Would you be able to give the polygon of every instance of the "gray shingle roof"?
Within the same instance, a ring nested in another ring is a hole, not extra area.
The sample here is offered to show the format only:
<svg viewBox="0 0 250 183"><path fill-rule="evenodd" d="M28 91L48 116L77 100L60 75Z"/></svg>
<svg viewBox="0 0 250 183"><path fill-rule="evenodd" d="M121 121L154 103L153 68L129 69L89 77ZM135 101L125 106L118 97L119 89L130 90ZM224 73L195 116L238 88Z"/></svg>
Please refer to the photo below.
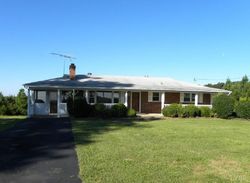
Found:
<svg viewBox="0 0 250 183"><path fill-rule="evenodd" d="M219 93L230 93L230 91L212 88L199 85L175 80L170 78L160 77L144 77L122 76L98 76L80 75L76 75L75 80L70 80L68 74L63 77L55 78L47 80L23 84L26 88L35 89L84 89L117 90L139 90L144 91L142 90L155 91L170 91L193 92L198 92Z"/></svg>

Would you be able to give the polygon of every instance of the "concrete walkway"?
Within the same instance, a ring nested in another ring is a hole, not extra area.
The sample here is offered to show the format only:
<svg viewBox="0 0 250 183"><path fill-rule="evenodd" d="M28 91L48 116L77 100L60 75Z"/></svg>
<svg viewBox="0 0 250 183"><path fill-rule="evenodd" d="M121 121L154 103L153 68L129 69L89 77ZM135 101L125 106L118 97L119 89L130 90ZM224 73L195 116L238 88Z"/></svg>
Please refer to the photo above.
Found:
<svg viewBox="0 0 250 183"><path fill-rule="evenodd" d="M76 153L74 147L74 143L70 120L68 118L60 119L52 118L54 119L29 119L24 122L20 122L10 129L0 133L0 182L3 183L80 183L81 181L78 177L78 173L79 171Z"/></svg>

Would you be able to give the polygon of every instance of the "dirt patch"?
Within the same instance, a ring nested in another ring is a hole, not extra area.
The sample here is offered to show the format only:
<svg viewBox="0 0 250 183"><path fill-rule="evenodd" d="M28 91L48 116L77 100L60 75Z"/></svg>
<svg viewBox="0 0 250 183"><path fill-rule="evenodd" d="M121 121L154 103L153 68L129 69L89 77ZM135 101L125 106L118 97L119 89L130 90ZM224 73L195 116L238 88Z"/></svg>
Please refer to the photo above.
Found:
<svg viewBox="0 0 250 183"><path fill-rule="evenodd" d="M193 169L193 175L197 176L201 176L206 174L207 170L207 168L203 165L196 165Z"/></svg>
<svg viewBox="0 0 250 183"><path fill-rule="evenodd" d="M241 182L246 181L246 176L244 171L241 167L241 166L240 162L222 156L222 157L219 158L214 160L211 160L208 165L212 174L216 175L228 180L233 181Z"/></svg>

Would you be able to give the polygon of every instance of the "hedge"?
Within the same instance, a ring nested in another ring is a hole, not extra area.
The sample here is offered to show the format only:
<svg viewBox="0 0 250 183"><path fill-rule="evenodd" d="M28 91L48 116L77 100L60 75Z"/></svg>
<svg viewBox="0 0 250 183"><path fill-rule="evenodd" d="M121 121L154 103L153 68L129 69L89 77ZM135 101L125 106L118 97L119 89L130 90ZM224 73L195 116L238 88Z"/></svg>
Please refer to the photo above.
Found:
<svg viewBox="0 0 250 183"><path fill-rule="evenodd" d="M112 106L111 109L112 117L126 117L127 115L128 110L126 106L123 104L116 104Z"/></svg>
<svg viewBox="0 0 250 183"><path fill-rule="evenodd" d="M128 109L127 116L130 117L136 117L136 111L133 109Z"/></svg>
<svg viewBox="0 0 250 183"><path fill-rule="evenodd" d="M250 101L244 101L237 103L235 107L235 111L237 116L241 118L250 119Z"/></svg>
<svg viewBox="0 0 250 183"><path fill-rule="evenodd" d="M222 118L230 118L228 117L232 116L234 109L234 100L229 96L225 94L221 94L216 96L213 98L213 109L217 116L217 117Z"/></svg>
<svg viewBox="0 0 250 183"><path fill-rule="evenodd" d="M178 104L170 104L169 106L165 106L162 111L163 115L167 117L181 117L182 113L182 105Z"/></svg>
<svg viewBox="0 0 250 183"><path fill-rule="evenodd" d="M192 105L188 105L188 106L183 107L182 112L182 117L196 117L200 116L200 109L196 106Z"/></svg>
<svg viewBox="0 0 250 183"><path fill-rule="evenodd" d="M212 115L212 111L209 107L203 106L201 108L200 106L201 117L211 117Z"/></svg>
<svg viewBox="0 0 250 183"><path fill-rule="evenodd" d="M81 98L75 98L74 102L72 98L73 97L69 97L67 101L67 103L68 111L71 116L78 117L97 117L102 118L121 117L127 117L127 116L131 117L136 116L136 112L132 109L127 110L129 109L123 104L116 104L110 107L103 105L105 104L100 103L93 105L91 105L87 103L85 98L79 97Z"/></svg>

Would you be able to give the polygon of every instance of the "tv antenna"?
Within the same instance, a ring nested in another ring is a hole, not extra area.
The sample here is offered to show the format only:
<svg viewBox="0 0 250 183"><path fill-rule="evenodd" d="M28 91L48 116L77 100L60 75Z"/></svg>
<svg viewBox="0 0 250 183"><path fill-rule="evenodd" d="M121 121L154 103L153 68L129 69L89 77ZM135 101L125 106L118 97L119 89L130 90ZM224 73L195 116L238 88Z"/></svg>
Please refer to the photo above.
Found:
<svg viewBox="0 0 250 183"><path fill-rule="evenodd" d="M68 55L57 53L52 52L52 53L49 54L58 56L68 59L68 61L72 62L73 59L77 59L76 58ZM63 72L63 76L65 73L65 59L64 58Z"/></svg>

